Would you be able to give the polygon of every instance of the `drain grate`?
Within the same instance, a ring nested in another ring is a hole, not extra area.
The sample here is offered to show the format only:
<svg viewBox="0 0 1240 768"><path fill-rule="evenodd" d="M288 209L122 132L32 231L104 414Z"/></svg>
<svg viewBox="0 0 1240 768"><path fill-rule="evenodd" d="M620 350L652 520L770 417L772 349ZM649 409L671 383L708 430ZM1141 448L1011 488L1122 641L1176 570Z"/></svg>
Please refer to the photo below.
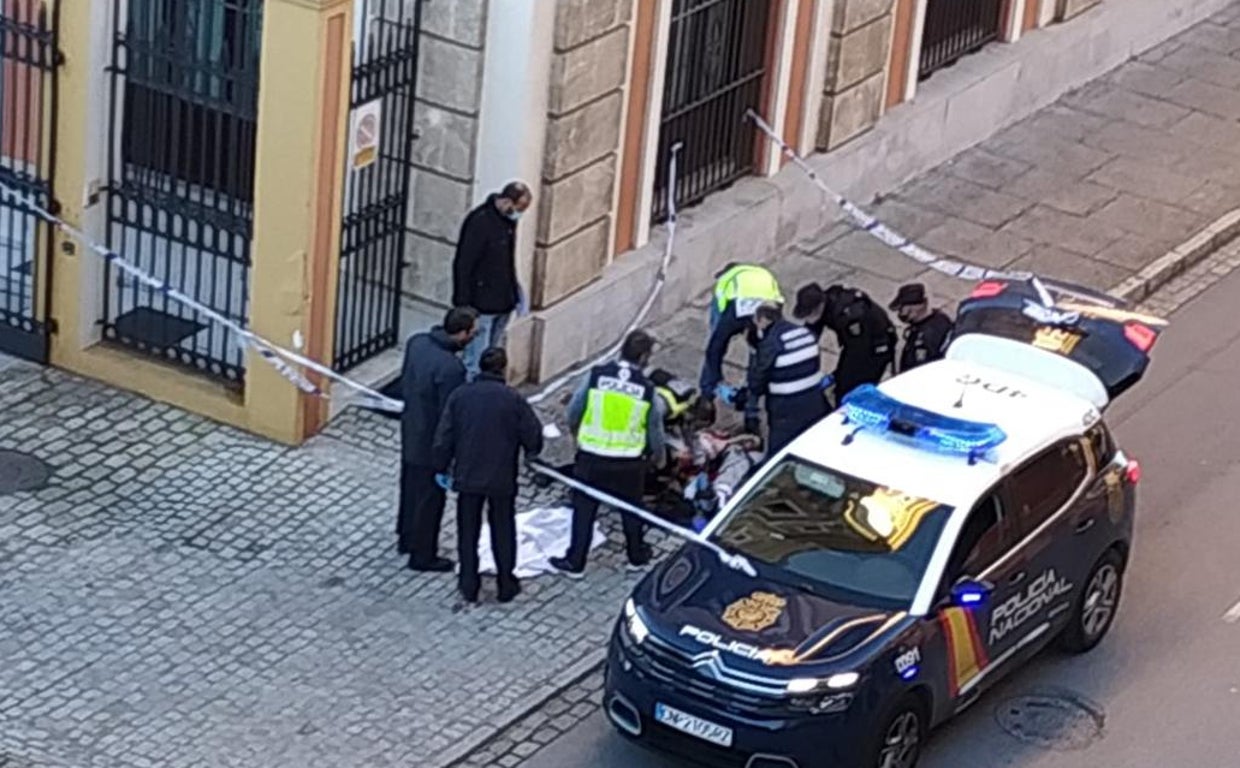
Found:
<svg viewBox="0 0 1240 768"><path fill-rule="evenodd" d="M51 474L51 467L45 462L32 455L18 451L0 450L0 494L9 494L18 492L38 490L45 487Z"/></svg>
<svg viewBox="0 0 1240 768"><path fill-rule="evenodd" d="M1023 695L1005 700L996 707L995 716L1000 727L1011 736L1023 742L1056 751L1072 751L1086 749L1102 737L1105 723L1105 715L1102 709L1073 693L1056 691Z"/></svg>

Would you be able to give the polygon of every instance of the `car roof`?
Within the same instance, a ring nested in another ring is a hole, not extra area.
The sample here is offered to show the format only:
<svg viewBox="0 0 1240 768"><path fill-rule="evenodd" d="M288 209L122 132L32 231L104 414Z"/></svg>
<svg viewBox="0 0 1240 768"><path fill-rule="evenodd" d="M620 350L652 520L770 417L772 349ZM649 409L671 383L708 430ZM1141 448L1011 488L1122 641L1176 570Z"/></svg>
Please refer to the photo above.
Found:
<svg viewBox="0 0 1240 768"><path fill-rule="evenodd" d="M1007 438L985 458L972 463L965 456L945 454L897 440L845 423L842 409L831 414L788 445L785 452L884 486L968 511L975 500L1015 466L1042 449L1066 437L1077 436L1101 417L1090 401L1067 391L1055 389L1015 374L968 361L946 359L928 363L882 382L878 388L882 393L903 403L950 417L997 425ZM844 439L855 432L852 440L846 444Z"/></svg>

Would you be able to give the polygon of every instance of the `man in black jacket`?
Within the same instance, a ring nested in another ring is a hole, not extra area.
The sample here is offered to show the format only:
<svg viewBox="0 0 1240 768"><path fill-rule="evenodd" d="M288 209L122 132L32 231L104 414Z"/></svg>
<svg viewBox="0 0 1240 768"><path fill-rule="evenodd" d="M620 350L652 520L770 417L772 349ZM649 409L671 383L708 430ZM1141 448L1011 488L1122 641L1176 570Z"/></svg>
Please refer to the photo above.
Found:
<svg viewBox="0 0 1240 768"><path fill-rule="evenodd" d="M465 602L478 602L479 582L478 548L484 501L486 506L497 573L499 603L508 603L520 593L520 585L513 572L516 564L515 500L517 487L519 449L524 449L527 456L537 455L543 448L542 426L529 403L504 381L508 360L504 348L492 347L482 353L478 379L458 389L449 397L435 436L434 455L436 469L441 473L451 472L454 488L458 491L457 512L458 519L459 589Z"/></svg>
<svg viewBox="0 0 1240 768"><path fill-rule="evenodd" d="M469 380L477 377L482 350L503 345L504 334L514 308L523 311L524 298L516 276L515 253L517 222L533 200L527 185L520 182L510 182L501 192L491 194L483 203L468 214L461 227L453 267L453 305L473 308L478 313L478 334L465 351L464 360Z"/></svg>
<svg viewBox="0 0 1240 768"><path fill-rule="evenodd" d="M834 332L841 352L833 375L837 402L858 386L866 383L877 384L894 362L897 335L894 325L885 311L860 289L833 285L824 290L815 282L798 289L793 315L818 338L827 327Z"/></svg>
<svg viewBox="0 0 1240 768"><path fill-rule="evenodd" d="M438 556L438 541L446 499L444 490L436 481L432 449L438 422L449 397L465 380L465 369L458 357L459 353L473 338L476 326L476 312L467 308L454 308L446 314L443 325L410 337L406 347L401 383L404 406L401 418L402 456L400 502L397 530L400 552L409 554L408 568L416 571L447 572L453 568L452 561Z"/></svg>

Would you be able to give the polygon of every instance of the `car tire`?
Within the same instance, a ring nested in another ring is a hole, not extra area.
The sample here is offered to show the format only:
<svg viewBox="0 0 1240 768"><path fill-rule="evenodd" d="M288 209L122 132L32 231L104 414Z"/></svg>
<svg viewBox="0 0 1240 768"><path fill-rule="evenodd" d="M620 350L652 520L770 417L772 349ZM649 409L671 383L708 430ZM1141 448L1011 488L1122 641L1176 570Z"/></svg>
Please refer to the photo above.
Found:
<svg viewBox="0 0 1240 768"><path fill-rule="evenodd" d="M886 715L878 720L879 726L873 733L865 750L862 765L866 768L916 768L928 733L928 722L925 707L916 696L909 694L900 699L888 710Z"/></svg>
<svg viewBox="0 0 1240 768"><path fill-rule="evenodd" d="M1060 646L1066 651L1072 653L1085 653L1097 646L1108 632L1114 621L1122 593L1124 573L1124 562L1119 553L1113 549L1107 551L1095 564L1073 604L1070 622L1060 636Z"/></svg>

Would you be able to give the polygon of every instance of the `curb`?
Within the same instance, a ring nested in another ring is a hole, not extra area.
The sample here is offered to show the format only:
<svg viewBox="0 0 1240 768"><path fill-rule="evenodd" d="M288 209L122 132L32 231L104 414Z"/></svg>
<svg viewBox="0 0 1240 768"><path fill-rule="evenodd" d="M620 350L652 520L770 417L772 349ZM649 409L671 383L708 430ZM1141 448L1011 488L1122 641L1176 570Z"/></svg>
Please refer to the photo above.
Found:
<svg viewBox="0 0 1240 768"><path fill-rule="evenodd" d="M1226 213L1195 235L1108 291L1113 296L1134 305L1144 300L1174 279L1198 264L1216 251L1240 236L1240 207ZM601 670L605 661L605 651L600 651L596 659L592 653L565 670L568 681L557 685L520 711L515 717L480 739L462 744L448 754L440 763L444 768L454 768L466 762L473 753L482 749L519 725L555 698Z"/></svg>
<svg viewBox="0 0 1240 768"><path fill-rule="evenodd" d="M1133 276L1126 279L1111 289L1110 294L1134 304L1144 300L1171 281L1240 235L1240 209L1235 209L1220 217L1196 235L1152 262Z"/></svg>

